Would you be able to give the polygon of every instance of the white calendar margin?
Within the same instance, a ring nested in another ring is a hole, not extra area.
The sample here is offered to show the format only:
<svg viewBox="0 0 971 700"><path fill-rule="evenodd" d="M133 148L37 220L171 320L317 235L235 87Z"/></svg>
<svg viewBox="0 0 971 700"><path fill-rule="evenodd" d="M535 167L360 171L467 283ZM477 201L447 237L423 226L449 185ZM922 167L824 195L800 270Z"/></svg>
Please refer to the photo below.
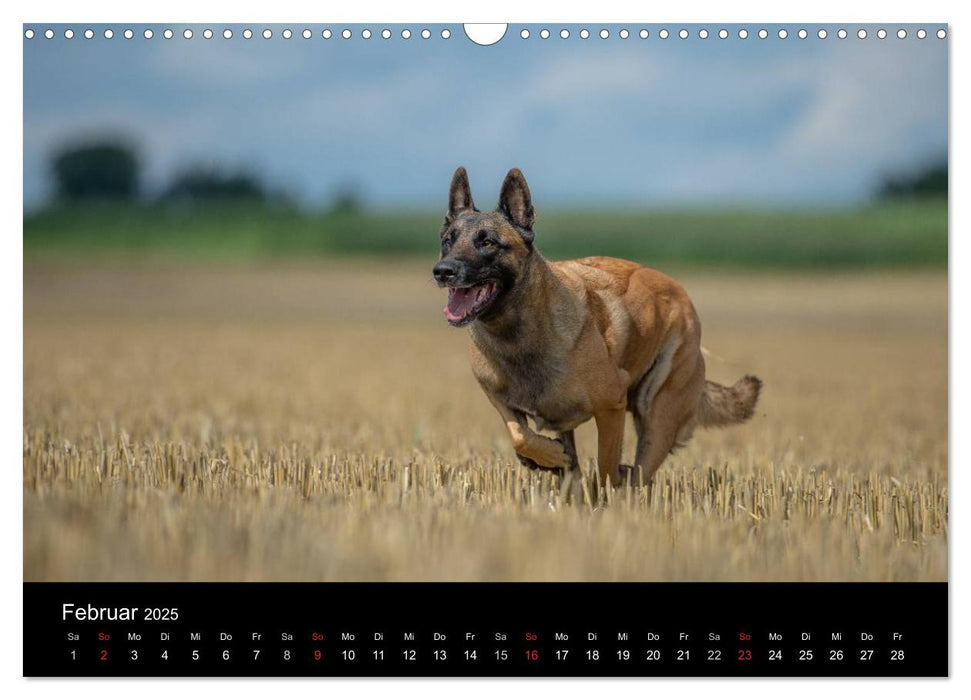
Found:
<svg viewBox="0 0 971 700"><path fill-rule="evenodd" d="M0 659L5 697L32 697L71 700L126 698L171 700L171 694L231 693L234 700L265 700L269 692L307 698L348 696L464 700L494 700L497 694L520 699L555 695L556 700L588 699L592 695L608 697L701 696L715 700L754 699L816 700L821 693L840 697L869 696L876 700L911 700L917 693L933 693L935 697L971 697L971 631L967 556L959 560L954 542L964 543L967 532L962 514L971 456L971 431L962 430L971 406L971 369L954 362L950 370L950 463L951 520L950 524L951 680L771 680L767 679L553 680L264 680L26 680L22 678L22 453L23 366L22 151L22 111L14 106L22 97L22 22L35 22L148 22L176 19L180 22L228 21L427 22L458 21L503 22L756 22L887 22L950 22L951 123L969 123L969 51L961 36L971 36L966 12L958 2L884 0L866 7L841 0L811 0L788 4L759 0L713 1L667 4L613 0L589 3L535 2L528 6L520 0L395 2L391 0L345 3L275 0L262 7L253 4L180 0L139 4L117 0L49 0L40 4L6 3L3 9L2 40L3 89L7 107L3 110L4 164L2 187L4 247L0 277L4 339L0 347L4 394L0 409L0 440L3 470L3 566ZM950 230L955 233L950 240L950 358L971 357L971 282L961 277L971 273L968 242L968 190L964 164L971 161L968 140L950 133Z"/></svg>

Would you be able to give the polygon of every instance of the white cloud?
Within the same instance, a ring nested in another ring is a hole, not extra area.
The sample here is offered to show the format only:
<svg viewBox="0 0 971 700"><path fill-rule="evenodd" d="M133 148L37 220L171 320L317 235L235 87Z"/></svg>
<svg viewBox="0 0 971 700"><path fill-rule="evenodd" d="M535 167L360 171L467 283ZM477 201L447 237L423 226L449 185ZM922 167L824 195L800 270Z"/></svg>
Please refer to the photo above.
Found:
<svg viewBox="0 0 971 700"><path fill-rule="evenodd" d="M791 127L779 145L784 156L806 164L821 162L840 163L864 162L897 167L926 154L928 147L939 143L944 134L941 128L946 114L945 67L941 54L929 51L909 51L894 47L895 51L860 51L852 63L847 63L838 51L830 52L823 61L792 66L802 74L802 81L812 97L808 107Z"/></svg>

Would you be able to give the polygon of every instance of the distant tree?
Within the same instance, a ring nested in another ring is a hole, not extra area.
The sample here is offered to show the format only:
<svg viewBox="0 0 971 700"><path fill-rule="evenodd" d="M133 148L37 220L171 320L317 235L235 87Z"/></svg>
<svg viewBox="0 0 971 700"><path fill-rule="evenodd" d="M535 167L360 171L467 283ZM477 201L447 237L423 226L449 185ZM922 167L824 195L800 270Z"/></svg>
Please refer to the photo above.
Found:
<svg viewBox="0 0 971 700"><path fill-rule="evenodd" d="M878 196L883 199L892 199L935 196L946 197L948 190L948 165L947 160L936 162L916 171L905 174L890 175L884 178L878 190Z"/></svg>
<svg viewBox="0 0 971 700"><path fill-rule="evenodd" d="M117 141L102 141L66 147L54 154L51 161L59 198L67 200L128 200L137 196L139 187L139 162L134 150L127 144Z"/></svg>
<svg viewBox="0 0 971 700"><path fill-rule="evenodd" d="M250 200L263 202L267 199L267 194L261 182L253 175L241 172L233 173L223 173L214 169L194 168L176 175L163 196L163 200L178 201Z"/></svg>
<svg viewBox="0 0 971 700"><path fill-rule="evenodd" d="M330 209L332 213L343 214L354 214L359 213L362 208L361 198L359 189L356 185L350 184L345 184L337 189L333 198Z"/></svg>

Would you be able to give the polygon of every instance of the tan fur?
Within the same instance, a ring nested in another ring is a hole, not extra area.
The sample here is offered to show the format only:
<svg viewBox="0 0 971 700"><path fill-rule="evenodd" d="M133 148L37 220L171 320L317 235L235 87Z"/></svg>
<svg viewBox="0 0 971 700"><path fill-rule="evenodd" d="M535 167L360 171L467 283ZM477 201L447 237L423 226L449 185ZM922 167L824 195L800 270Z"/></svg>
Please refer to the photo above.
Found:
<svg viewBox="0 0 971 700"><path fill-rule="evenodd" d="M571 431L593 417L598 429L598 468L600 481L621 484L621 454L626 411L633 413L637 434L636 466L647 483L669 453L689 438L696 425L713 426L742 422L752 416L762 382L749 375L730 388L706 380L699 319L690 298L679 284L661 272L622 259L599 257L548 263L531 244L532 208L524 177L514 169L503 186L503 196L513 195L512 216L478 215L475 226L490 225L508 246L500 261L516 271L512 303L506 303L499 313L471 322L471 362L474 375L505 422L517 454L527 466L574 470L578 467ZM517 225L516 211L528 211L528 241L524 241L523 226ZM539 429L556 431L557 440L530 429L529 417Z"/></svg>
<svg viewBox="0 0 971 700"><path fill-rule="evenodd" d="M715 427L743 422L752 417L762 384L761 380L752 375L746 375L729 388L707 380L699 408L699 424L708 427Z"/></svg>

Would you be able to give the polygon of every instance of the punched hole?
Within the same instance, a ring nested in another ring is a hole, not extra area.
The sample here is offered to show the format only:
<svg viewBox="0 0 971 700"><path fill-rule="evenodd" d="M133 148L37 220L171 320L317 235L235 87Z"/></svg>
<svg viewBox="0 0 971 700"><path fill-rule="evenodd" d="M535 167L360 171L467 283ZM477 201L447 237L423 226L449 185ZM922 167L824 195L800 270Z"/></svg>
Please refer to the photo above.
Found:
<svg viewBox="0 0 971 700"><path fill-rule="evenodd" d="M491 46L497 43L506 35L506 31L510 26L507 24L483 24L471 23L461 25L467 37L480 46ZM529 39L529 30L525 29L518 34L524 39ZM442 38L446 39L449 37L443 36Z"/></svg>

